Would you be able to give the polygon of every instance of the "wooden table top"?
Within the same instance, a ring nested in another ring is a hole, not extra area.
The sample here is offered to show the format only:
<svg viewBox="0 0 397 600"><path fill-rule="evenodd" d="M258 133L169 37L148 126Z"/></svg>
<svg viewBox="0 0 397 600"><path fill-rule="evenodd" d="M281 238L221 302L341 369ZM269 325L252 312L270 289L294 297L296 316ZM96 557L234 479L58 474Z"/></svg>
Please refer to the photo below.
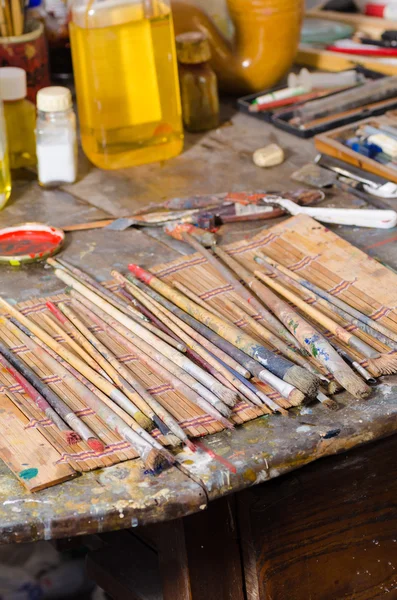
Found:
<svg viewBox="0 0 397 600"><path fill-rule="evenodd" d="M85 474L74 480L34 494L28 494L4 464L0 464L0 539L2 543L22 542L101 532L181 517L206 508L208 501L278 476L317 459L397 432L397 377L383 378L367 402L347 401L345 394L338 395L339 411L329 411L318 403L288 417L273 416L261 418L237 428L233 433L225 432L205 438L204 443L226 461L213 460L204 451L193 454L188 451L179 453L180 468L173 468L156 477L144 476L139 459ZM224 125L204 135L188 135L183 155L167 162L114 172L99 171L81 155L79 182L53 191L41 191L33 174L21 173L13 184L13 193L8 205L0 214L0 227L28 221L48 222L58 227L114 216L126 216L142 205L176 196L257 189L279 190L299 188L288 177L293 171L315 157L313 141L298 139L251 117L229 110ZM128 262L136 262L148 267L191 251L186 245L172 240L156 229L137 230L132 228L123 232L96 230L67 234L64 257L103 280L109 279L111 268L124 268ZM42 263L19 268L1 267L1 294L10 299L20 301L61 291L62 285ZM397 269L397 231L336 227L336 233ZM267 171L254 166L251 156L255 149L274 142L285 148L286 162ZM274 221L223 226L220 232L220 242L227 243L256 234L261 228L273 225ZM365 205L362 201L340 194L327 198L328 205L359 207Z"/></svg>

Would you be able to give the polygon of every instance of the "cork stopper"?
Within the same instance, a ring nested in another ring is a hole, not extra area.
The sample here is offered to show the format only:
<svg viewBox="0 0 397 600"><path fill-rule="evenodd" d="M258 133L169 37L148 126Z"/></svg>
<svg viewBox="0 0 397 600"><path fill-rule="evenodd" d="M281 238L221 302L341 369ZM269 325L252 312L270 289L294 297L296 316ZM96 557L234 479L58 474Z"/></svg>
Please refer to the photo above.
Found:
<svg viewBox="0 0 397 600"><path fill-rule="evenodd" d="M205 62L209 60L211 56L211 51L207 37L202 32L187 32L176 36L176 45L178 61L183 64L197 64Z"/></svg>

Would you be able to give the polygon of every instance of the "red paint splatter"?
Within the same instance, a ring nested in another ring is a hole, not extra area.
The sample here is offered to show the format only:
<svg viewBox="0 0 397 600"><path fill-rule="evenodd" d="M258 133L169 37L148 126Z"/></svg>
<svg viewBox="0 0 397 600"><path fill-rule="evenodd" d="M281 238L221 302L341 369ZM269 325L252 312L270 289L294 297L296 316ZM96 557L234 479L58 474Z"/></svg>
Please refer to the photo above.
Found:
<svg viewBox="0 0 397 600"><path fill-rule="evenodd" d="M381 240L370 245L364 247L364 250L366 250L382 246L397 241L397 236L393 236L382 240Z"/></svg>
<svg viewBox="0 0 397 600"><path fill-rule="evenodd" d="M203 451L207 453L210 457L216 460L228 469L231 473L236 474L237 470L234 464L228 461L228 460L217 454L203 443L203 442L195 440L195 445Z"/></svg>

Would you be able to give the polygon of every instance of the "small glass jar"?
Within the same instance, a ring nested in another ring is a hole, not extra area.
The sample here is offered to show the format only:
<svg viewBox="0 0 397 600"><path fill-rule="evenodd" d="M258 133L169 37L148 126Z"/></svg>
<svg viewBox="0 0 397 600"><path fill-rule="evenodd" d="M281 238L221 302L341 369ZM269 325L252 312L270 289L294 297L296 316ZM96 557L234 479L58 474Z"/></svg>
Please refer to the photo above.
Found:
<svg viewBox="0 0 397 600"><path fill-rule="evenodd" d="M0 70L0 94L4 104L4 114L6 125L10 167L12 169L31 167L36 166L35 121L36 123L35 106L26 98L27 92L27 79L25 70L17 67L2 67Z"/></svg>
<svg viewBox="0 0 397 600"><path fill-rule="evenodd" d="M55 86L42 89L37 94L36 150L38 167L38 175L39 183L42 187L51 188L67 183L75 183L77 176L77 151L76 118L73 110L70 90L63 87Z"/></svg>
<svg viewBox="0 0 397 600"><path fill-rule="evenodd" d="M211 53L208 40L204 34L199 32L187 32L176 37L176 43L181 93L183 120L185 129L191 132L198 132L205 131L215 128L219 125L219 103L217 78L209 63Z"/></svg>

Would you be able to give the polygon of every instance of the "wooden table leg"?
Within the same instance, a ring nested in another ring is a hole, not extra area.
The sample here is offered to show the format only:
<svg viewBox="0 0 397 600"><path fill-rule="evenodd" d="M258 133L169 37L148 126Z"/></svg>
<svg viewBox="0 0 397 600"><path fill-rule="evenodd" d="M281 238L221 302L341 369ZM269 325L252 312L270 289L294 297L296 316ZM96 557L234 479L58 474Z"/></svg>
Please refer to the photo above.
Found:
<svg viewBox="0 0 397 600"><path fill-rule="evenodd" d="M235 497L227 497L210 504L208 510L179 520L157 525L152 531L155 531L155 541L159 555L160 568L163 584L163 600L244 600L245 596L241 567L241 559L235 515Z"/></svg>
<svg viewBox="0 0 397 600"><path fill-rule="evenodd" d="M235 498L231 496L211 503L207 510L185 518L136 529L106 534L101 536L105 543L104 547L93 552L88 556L87 565L89 575L115 600L245 600L241 564L241 558L235 514Z"/></svg>

